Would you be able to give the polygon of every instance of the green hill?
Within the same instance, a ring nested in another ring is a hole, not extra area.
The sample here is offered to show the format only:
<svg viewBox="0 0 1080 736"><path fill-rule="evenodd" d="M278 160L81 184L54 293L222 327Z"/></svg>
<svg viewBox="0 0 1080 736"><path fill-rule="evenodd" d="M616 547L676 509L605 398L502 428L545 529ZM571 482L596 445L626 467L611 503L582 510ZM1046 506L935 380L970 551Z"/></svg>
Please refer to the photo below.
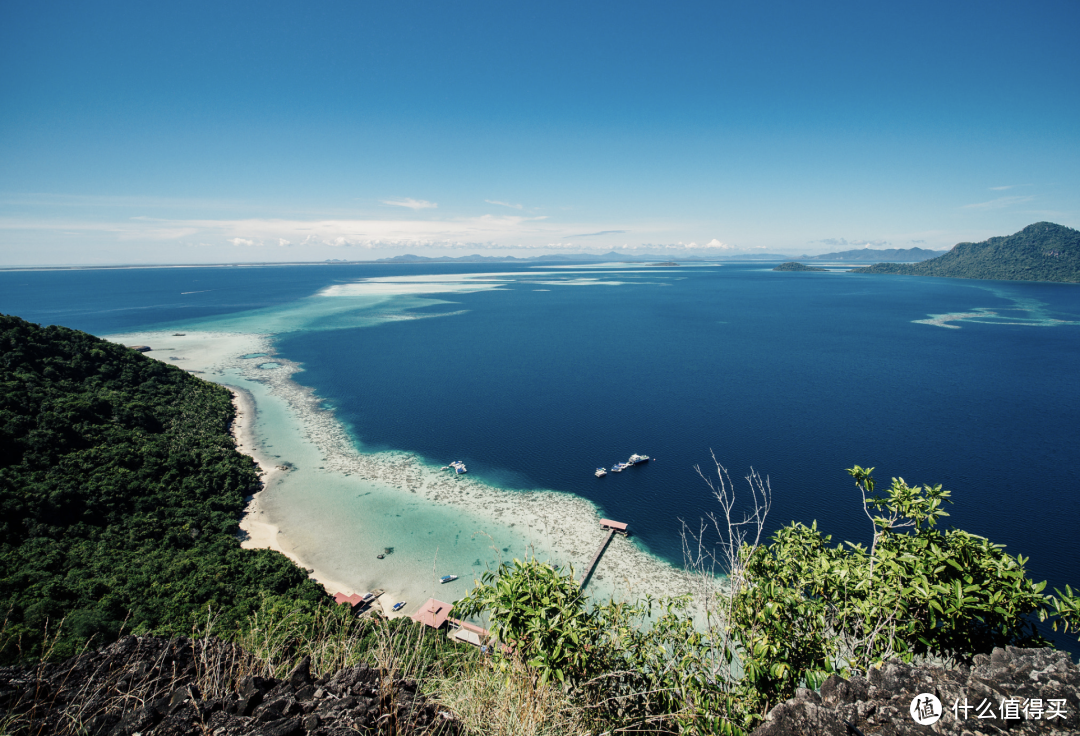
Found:
<svg viewBox="0 0 1080 736"><path fill-rule="evenodd" d="M1034 223L1010 236L991 238L981 243L960 243L940 257L913 264L880 263L873 266L852 270L856 273L893 274L980 279L1068 282L1080 283L1080 231L1049 222Z"/></svg>
<svg viewBox="0 0 1080 736"><path fill-rule="evenodd" d="M229 391L179 369L85 333L61 327L41 327L12 316L0 315L0 603L5 617L0 660L36 653L47 625L52 633L64 621L56 654L69 654L89 638L101 643L114 640L119 630L183 634L212 607L225 627L247 619L266 593L312 605L327 595L286 557L270 550L242 550L235 534L245 498L261 487L252 459L237 452L228 428L234 414Z"/></svg>
<svg viewBox="0 0 1080 736"><path fill-rule="evenodd" d="M823 272L827 270L819 267L809 266L795 261L791 261L779 265L772 269L774 271L787 271L792 272L796 271L801 272Z"/></svg>

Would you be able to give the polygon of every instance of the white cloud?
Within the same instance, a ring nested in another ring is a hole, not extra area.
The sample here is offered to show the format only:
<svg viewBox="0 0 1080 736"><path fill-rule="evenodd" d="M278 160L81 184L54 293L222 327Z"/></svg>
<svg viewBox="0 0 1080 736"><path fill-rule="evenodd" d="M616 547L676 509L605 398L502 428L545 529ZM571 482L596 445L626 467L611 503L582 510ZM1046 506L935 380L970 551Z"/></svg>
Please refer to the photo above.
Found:
<svg viewBox="0 0 1080 736"><path fill-rule="evenodd" d="M735 246L722 242L715 238L714 238L704 245L705 248L720 250L736 250Z"/></svg>
<svg viewBox="0 0 1080 736"><path fill-rule="evenodd" d="M1005 185L1003 186L998 186L988 188L992 191L1002 191L1010 189L1016 185Z"/></svg>
<svg viewBox="0 0 1080 736"><path fill-rule="evenodd" d="M1030 201L1034 199L1034 195L1027 195L1023 196L1012 196L1000 197L986 202L964 205L963 209L989 210L1005 208L1018 204Z"/></svg>
<svg viewBox="0 0 1080 736"><path fill-rule="evenodd" d="M878 247L890 245L890 241L882 239L870 240L862 239L848 240L844 238L828 238L809 242L814 243L819 243L834 247L845 247L857 248Z"/></svg>
<svg viewBox="0 0 1080 736"><path fill-rule="evenodd" d="M405 199L387 200L380 200L383 204L408 208L415 211L422 209L437 208L438 204L424 200L418 200L411 198L403 198Z"/></svg>
<svg viewBox="0 0 1080 736"><path fill-rule="evenodd" d="M236 237L229 239L226 241L236 246L255 246L260 244L251 239Z"/></svg>
<svg viewBox="0 0 1080 736"><path fill-rule="evenodd" d="M281 247L287 246L291 245L290 241L282 238L278 238L278 245Z"/></svg>
<svg viewBox="0 0 1080 736"><path fill-rule="evenodd" d="M485 199L484 201L489 204L497 205L519 210L523 209L523 204L515 204L494 200Z"/></svg>

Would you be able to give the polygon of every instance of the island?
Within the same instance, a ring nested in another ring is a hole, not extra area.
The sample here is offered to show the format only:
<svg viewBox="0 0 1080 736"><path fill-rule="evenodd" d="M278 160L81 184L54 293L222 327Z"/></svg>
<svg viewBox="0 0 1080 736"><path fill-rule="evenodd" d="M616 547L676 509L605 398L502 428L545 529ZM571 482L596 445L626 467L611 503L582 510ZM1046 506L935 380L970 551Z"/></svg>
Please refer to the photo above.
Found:
<svg viewBox="0 0 1080 736"><path fill-rule="evenodd" d="M791 261L779 265L772 269L774 271L788 271L811 272L824 272L828 269L813 266L809 266L795 261Z"/></svg>
<svg viewBox="0 0 1080 736"><path fill-rule="evenodd" d="M993 238L977 243L966 242L958 244L942 256L914 264L882 263L851 271L855 273L913 275L957 278L1080 283L1080 231L1050 222L1040 222L1028 226L1013 235Z"/></svg>

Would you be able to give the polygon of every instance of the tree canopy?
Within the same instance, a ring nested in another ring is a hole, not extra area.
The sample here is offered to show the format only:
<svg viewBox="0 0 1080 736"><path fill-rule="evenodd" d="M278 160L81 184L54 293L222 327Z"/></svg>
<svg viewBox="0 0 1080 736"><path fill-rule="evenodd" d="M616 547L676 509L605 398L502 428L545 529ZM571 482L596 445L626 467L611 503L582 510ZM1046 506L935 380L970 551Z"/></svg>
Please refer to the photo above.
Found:
<svg viewBox="0 0 1080 736"><path fill-rule="evenodd" d="M36 654L47 623L53 631L64 620L56 653L65 654L89 639L109 642L125 624L127 630L190 633L192 621L213 607L221 623L238 622L258 606L264 593L314 604L326 594L286 557L269 550L242 550L235 534L246 497L261 487L254 461L238 452L228 430L234 413L229 390L179 369L85 333L61 327L41 327L12 316L0 315L0 602L6 615L2 658Z"/></svg>

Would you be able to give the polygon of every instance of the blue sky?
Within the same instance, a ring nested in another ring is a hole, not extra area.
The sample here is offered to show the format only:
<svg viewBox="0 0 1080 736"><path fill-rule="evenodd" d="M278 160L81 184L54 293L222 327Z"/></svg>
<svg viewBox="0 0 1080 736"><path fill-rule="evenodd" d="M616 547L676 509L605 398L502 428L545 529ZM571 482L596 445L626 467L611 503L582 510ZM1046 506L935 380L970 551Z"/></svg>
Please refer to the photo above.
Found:
<svg viewBox="0 0 1080 736"><path fill-rule="evenodd" d="M1013 232L1042 219L1080 228L1080 2L854 3L547 3L532 9L506 2L277 2L241 3L3 2L0 9L0 264L196 263L379 258L405 253L432 255L534 255L553 252L818 253L863 246L939 248Z"/></svg>

